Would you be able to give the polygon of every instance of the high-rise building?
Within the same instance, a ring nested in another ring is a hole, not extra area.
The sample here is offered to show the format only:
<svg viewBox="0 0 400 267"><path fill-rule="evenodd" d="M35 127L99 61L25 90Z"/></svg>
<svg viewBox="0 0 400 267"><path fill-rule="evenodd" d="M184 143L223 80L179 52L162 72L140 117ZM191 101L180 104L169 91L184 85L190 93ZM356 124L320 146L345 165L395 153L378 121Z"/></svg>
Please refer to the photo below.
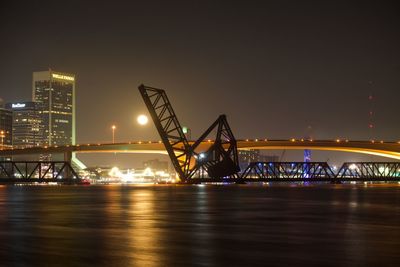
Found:
<svg viewBox="0 0 400 267"><path fill-rule="evenodd" d="M241 171L244 171L248 166L251 162L277 162L279 161L279 157L275 155L264 155L260 153L260 150L256 149L250 149L248 150L239 150L238 152L238 156L239 164Z"/></svg>
<svg viewBox="0 0 400 267"><path fill-rule="evenodd" d="M63 73L51 70L47 70L49 71L33 72L32 91L32 95L33 101L38 103L38 108L40 109L41 119L40 128L43 133L43 141L42 146L67 145L76 145L75 118L75 75L73 74ZM73 166L83 170L87 167L77 159L75 153L72 153L72 157L71 159Z"/></svg>
<svg viewBox="0 0 400 267"><path fill-rule="evenodd" d="M41 126L41 122L40 111L36 102L20 102L16 103L7 103L5 108L12 111L12 144L14 148L22 148L38 146L43 143L43 134Z"/></svg>
<svg viewBox="0 0 400 267"><path fill-rule="evenodd" d="M5 109L2 107L0 107L0 142L1 149L5 148L9 148L12 147L12 111Z"/></svg>
<svg viewBox="0 0 400 267"><path fill-rule="evenodd" d="M38 103L41 114L41 119L40 126L43 131L43 145L62 145L75 144L75 75L48 70L49 71L34 72L32 85L33 101Z"/></svg>
<svg viewBox="0 0 400 267"><path fill-rule="evenodd" d="M248 150L239 150L238 153L238 158L239 164L241 171L245 171L244 170L250 163L251 162L256 162L261 161L260 158L260 150L256 149L250 149Z"/></svg>

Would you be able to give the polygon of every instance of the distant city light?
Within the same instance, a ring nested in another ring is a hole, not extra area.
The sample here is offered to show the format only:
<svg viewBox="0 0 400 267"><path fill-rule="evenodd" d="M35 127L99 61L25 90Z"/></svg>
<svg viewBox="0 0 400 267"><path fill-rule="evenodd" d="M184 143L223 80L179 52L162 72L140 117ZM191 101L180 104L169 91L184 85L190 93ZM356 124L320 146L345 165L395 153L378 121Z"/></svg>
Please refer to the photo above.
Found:
<svg viewBox="0 0 400 267"><path fill-rule="evenodd" d="M358 168L356 164L351 164L349 167L350 170L354 170L358 169Z"/></svg>
<svg viewBox="0 0 400 267"><path fill-rule="evenodd" d="M115 182L130 183L147 183L170 182L175 182L175 178L172 178L170 174L164 171L160 170L153 170L148 167L143 170L139 170L129 169L124 172L117 167L113 167L108 173L108 177L103 177L104 182L111 179Z"/></svg>
<svg viewBox="0 0 400 267"><path fill-rule="evenodd" d="M26 106L26 104L24 103L15 103L17 104L12 104L12 108L22 108Z"/></svg>
<svg viewBox="0 0 400 267"><path fill-rule="evenodd" d="M148 117L145 115L139 115L137 118L137 122L141 125L146 125L148 122Z"/></svg>

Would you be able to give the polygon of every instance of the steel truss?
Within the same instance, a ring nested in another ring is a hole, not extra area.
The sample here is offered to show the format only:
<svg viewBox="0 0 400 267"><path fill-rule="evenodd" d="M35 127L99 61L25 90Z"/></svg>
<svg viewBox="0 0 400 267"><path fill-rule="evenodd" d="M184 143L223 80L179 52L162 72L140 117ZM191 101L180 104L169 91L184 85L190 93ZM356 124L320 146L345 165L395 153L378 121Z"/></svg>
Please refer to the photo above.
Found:
<svg viewBox="0 0 400 267"><path fill-rule="evenodd" d="M230 128L225 115L221 115L205 132L193 145L190 145L186 137L168 98L164 90L150 87L144 85L140 85L139 90L168 153L173 165L181 180L185 182L197 173L207 172L209 176L216 178L237 176L237 172L239 171L236 141ZM201 151L200 144L215 129L217 129L217 134L214 143L209 147L207 151Z"/></svg>
<svg viewBox="0 0 400 267"><path fill-rule="evenodd" d="M78 175L72 167L69 162L63 161L4 161L0 161L0 178L23 178L32 179L36 178L41 179L49 178L52 179L66 179L75 178L79 179Z"/></svg>
<svg viewBox="0 0 400 267"><path fill-rule="evenodd" d="M358 178L362 179L373 178L400 178L400 162L345 162L339 170L336 178Z"/></svg>
<svg viewBox="0 0 400 267"><path fill-rule="evenodd" d="M168 153L173 165L179 176L184 179L189 175L192 158L191 155L191 147L184 134L181 126L164 90L140 85L139 90L158 131Z"/></svg>
<svg viewBox="0 0 400 267"><path fill-rule="evenodd" d="M209 177L214 178L229 177L234 178L238 178L237 174L240 170L238 162L237 143L228 123L225 115L220 115L218 119L212 124L192 146L193 154L196 159L196 166L191 169L190 177L197 173L200 178L204 172L208 173ZM210 146L208 150L201 152L197 151L198 147L216 128L217 132L214 143Z"/></svg>
<svg viewBox="0 0 400 267"><path fill-rule="evenodd" d="M281 178L285 179L292 178L296 179L311 178L309 179L318 178L335 178L335 174L330 167L326 162L251 162L247 168L243 171L241 178L244 179L277 179Z"/></svg>

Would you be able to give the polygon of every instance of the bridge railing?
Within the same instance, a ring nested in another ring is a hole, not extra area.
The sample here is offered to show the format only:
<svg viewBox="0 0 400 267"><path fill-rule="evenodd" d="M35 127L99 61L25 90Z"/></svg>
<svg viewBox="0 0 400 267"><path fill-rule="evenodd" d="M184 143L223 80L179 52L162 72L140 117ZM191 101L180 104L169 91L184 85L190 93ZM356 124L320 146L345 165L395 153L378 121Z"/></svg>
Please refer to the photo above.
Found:
<svg viewBox="0 0 400 267"><path fill-rule="evenodd" d="M241 176L242 179L277 179L281 178L285 179L320 178L329 179L335 178L335 174L330 167L326 162L251 162L247 168L243 172Z"/></svg>
<svg viewBox="0 0 400 267"><path fill-rule="evenodd" d="M385 178L400 178L400 162L345 162L339 170L337 174L336 178L344 179L349 178L358 178L365 179L372 178L370 179Z"/></svg>
<svg viewBox="0 0 400 267"><path fill-rule="evenodd" d="M283 179L304 180L329 180L333 181L338 180L349 180L354 181L361 180L366 181L370 180L387 181L396 181L400 180L400 162L345 162L337 172L335 173L326 162L251 162L247 168L241 173L241 179L253 179L276 180Z"/></svg>
<svg viewBox="0 0 400 267"><path fill-rule="evenodd" d="M47 179L45 178L54 179L79 179L79 176L76 172L72 167L69 162L65 161L0 161L0 178L7 178L14 179L12 178L33 179Z"/></svg>

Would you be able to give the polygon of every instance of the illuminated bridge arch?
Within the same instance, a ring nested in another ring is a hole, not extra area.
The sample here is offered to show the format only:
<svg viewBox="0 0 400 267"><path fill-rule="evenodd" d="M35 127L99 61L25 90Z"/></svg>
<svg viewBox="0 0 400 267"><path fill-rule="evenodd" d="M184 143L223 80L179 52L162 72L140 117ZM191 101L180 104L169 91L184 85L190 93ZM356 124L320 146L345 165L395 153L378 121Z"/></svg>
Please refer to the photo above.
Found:
<svg viewBox="0 0 400 267"><path fill-rule="evenodd" d="M274 150L301 150L308 149L312 150L335 151L344 152L359 153L390 158L400 160L400 144L395 142L382 142L360 141L347 141L335 140L337 141L319 140L312 141L308 140L288 140L290 141L282 140L242 140L238 142L238 149L251 149Z"/></svg>
<svg viewBox="0 0 400 267"><path fill-rule="evenodd" d="M367 154L400 160L400 144L395 142L383 142L357 141L338 141L316 140L311 141L289 140L237 140L237 146L239 150L252 149L275 150L302 150L307 149L316 150L337 151ZM48 147L47 148L39 147L23 149L9 149L0 151L0 156L12 156L17 155L62 153L66 154L77 153L144 153L163 154L167 155L164 145L158 141L149 141L145 142L136 142L109 144L83 144L72 146ZM199 150L205 151L213 144L212 140L203 142L199 146Z"/></svg>

